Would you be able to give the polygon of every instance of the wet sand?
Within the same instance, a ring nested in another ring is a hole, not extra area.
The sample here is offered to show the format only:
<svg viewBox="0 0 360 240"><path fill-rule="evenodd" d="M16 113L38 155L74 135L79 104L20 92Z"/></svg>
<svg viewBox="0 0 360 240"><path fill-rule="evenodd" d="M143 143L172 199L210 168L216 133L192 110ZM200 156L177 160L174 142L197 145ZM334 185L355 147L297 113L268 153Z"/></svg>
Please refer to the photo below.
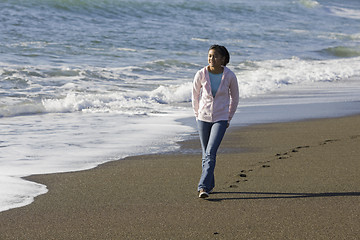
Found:
<svg viewBox="0 0 360 240"><path fill-rule="evenodd" d="M27 179L48 185L49 192L36 198L33 204L0 213L0 239L58 239L222 239L360 239L360 116L340 118L258 125L241 128L229 128L218 153L216 172L216 187L208 199L198 199L196 189L201 170L200 146L198 140L185 141L178 151L166 154L137 156L104 164L94 169L80 172L32 176Z"/></svg>

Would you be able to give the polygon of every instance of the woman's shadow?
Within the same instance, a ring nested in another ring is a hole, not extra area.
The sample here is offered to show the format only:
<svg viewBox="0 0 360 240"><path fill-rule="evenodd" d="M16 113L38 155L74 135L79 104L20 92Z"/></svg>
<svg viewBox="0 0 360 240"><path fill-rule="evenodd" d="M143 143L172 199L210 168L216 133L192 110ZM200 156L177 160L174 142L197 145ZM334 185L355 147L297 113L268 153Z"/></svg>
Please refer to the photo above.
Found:
<svg viewBox="0 0 360 240"><path fill-rule="evenodd" d="M360 192L337 192L315 193L290 193L270 192L213 192L211 197L205 200L210 201L216 202L228 200L236 200L259 199L285 199L306 198L329 197L333 197L356 196L360 196ZM222 196L224 195L232 195L230 196Z"/></svg>

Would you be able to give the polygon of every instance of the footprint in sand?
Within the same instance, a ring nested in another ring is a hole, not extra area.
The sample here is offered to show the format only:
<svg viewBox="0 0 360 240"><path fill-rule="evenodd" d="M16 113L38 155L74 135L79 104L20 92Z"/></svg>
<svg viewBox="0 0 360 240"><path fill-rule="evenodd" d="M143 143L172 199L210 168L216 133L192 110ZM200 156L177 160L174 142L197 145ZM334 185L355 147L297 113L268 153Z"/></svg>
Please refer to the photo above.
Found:
<svg viewBox="0 0 360 240"><path fill-rule="evenodd" d="M309 148L311 146L306 145L304 146L300 146L296 147L296 149Z"/></svg>
<svg viewBox="0 0 360 240"><path fill-rule="evenodd" d="M291 150L292 153L296 153L299 152L300 149L304 148L308 148L311 146L306 146L308 145L304 146L299 146Z"/></svg>
<svg viewBox="0 0 360 240"><path fill-rule="evenodd" d="M236 180L235 183L247 182L249 180L245 179L247 178L247 174L246 173L254 171L252 170L254 169L251 169L247 170L241 170L239 174L236 175L236 177L240 177L240 179ZM239 187L235 184L233 184L228 186L231 188L235 188Z"/></svg>
<svg viewBox="0 0 360 240"><path fill-rule="evenodd" d="M285 153L281 154L282 153L278 153L274 156L278 157L278 159L286 159L290 157L286 151Z"/></svg>
<svg viewBox="0 0 360 240"><path fill-rule="evenodd" d="M326 140L319 145L324 145L330 143L332 143L340 140L336 139L333 139L335 140L329 139L327 140Z"/></svg>
<svg viewBox="0 0 360 240"><path fill-rule="evenodd" d="M291 157L290 152L295 153L299 152L300 149L309 148L311 147L308 145L302 145L304 146L299 146L292 149L288 152L282 153L278 153L274 155L279 159L286 159ZM236 176L241 178L235 181L236 184L232 184L227 187L232 188L238 188L238 185L235 185L242 182L246 182L249 180L245 179L248 177L246 173L254 171L252 170L254 169L251 169L247 170L240 170L242 171ZM257 163L263 164L261 166L261 168L270 168L269 162L270 164L271 160L266 160L268 161L261 161ZM323 142L325 143L324 144L335 141L338 141L336 140L327 140ZM360 135L356 136L353 137L360 137Z"/></svg>
<svg viewBox="0 0 360 240"><path fill-rule="evenodd" d="M263 161L257 162L262 164L265 163L269 163L271 161L269 160L267 161Z"/></svg>
<svg viewBox="0 0 360 240"><path fill-rule="evenodd" d="M234 182L238 183L243 182L247 182L249 180L245 179L243 180L237 180Z"/></svg>

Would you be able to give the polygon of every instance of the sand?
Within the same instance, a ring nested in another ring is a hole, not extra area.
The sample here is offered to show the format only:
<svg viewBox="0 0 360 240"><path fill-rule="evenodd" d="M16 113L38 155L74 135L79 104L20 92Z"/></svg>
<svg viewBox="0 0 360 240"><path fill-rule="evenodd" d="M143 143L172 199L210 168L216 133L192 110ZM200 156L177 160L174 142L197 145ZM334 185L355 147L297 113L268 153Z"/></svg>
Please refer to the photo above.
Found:
<svg viewBox="0 0 360 240"><path fill-rule="evenodd" d="M241 128L229 128L218 153L216 172L216 191L207 199L198 199L196 189L201 170L200 146L197 139L181 143L182 148L172 153L132 157L104 164L94 169L80 172L32 176L27 179L48 185L49 192L36 198L33 204L0 213L0 239L58 239L214 239L359 239L360 232L360 127L360 115L351 117L259 125Z"/></svg>

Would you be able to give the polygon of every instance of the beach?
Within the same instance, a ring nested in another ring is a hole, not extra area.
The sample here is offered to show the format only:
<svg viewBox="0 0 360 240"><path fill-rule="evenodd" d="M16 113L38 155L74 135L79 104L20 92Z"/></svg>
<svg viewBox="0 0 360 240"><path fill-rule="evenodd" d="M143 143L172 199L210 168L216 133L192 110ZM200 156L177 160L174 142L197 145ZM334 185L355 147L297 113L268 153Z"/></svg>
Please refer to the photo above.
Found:
<svg viewBox="0 0 360 240"><path fill-rule="evenodd" d="M230 127L219 149L215 173L216 179L216 187L208 199L199 199L196 191L201 169L200 145L198 139L181 142L181 148L173 152L158 154L135 156L116 161L108 162L90 170L66 173L30 176L26 179L46 185L49 191L45 194L38 196L32 204L0 213L0 239L134 239L357 239L360 234L360 179L359 170L360 115L338 118L309 120L297 122L263 124L244 127Z"/></svg>

